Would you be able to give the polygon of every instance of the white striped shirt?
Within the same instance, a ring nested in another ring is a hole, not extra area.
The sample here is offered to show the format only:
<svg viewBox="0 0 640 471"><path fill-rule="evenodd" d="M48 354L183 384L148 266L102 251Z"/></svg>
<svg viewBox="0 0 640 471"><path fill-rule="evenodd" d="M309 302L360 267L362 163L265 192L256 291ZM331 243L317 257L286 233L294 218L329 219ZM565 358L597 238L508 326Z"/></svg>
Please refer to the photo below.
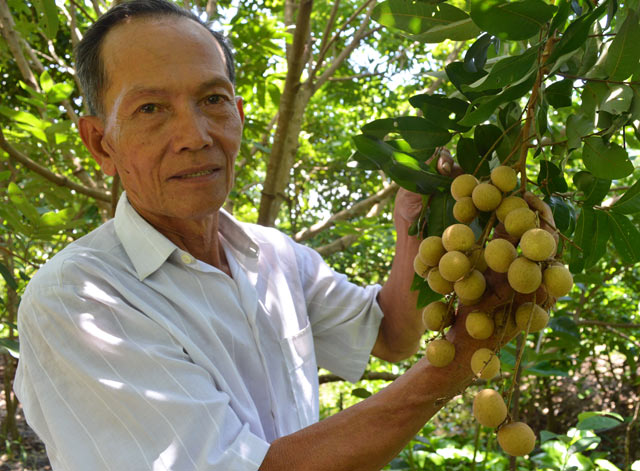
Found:
<svg viewBox="0 0 640 471"><path fill-rule="evenodd" d="M54 470L193 470L257 471L272 441L318 421L318 365L354 382L362 374L377 335L382 314L375 300L380 286L357 287L329 268L314 250L301 246L274 229L239 222L221 210L220 235L233 278L181 250L140 217L123 194L114 219L62 250L35 275L22 298L18 320L21 355L14 386L30 425L44 441Z"/></svg>

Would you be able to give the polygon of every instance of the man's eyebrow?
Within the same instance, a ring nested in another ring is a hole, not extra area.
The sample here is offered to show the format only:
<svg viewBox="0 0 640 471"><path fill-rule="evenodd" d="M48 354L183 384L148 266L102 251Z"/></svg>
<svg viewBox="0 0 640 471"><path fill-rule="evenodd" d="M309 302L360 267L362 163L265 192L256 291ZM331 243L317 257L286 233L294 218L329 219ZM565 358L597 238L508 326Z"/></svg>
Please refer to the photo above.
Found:
<svg viewBox="0 0 640 471"><path fill-rule="evenodd" d="M233 85L227 77L217 76L213 78L202 83L198 88L198 92L203 92L209 89L217 87L221 87L225 88L229 91L233 91Z"/></svg>
<svg viewBox="0 0 640 471"><path fill-rule="evenodd" d="M124 100L128 100L140 96L162 96L170 94L170 90L158 87L153 87L142 85L138 85L131 88L124 96ZM197 93L200 94L212 88L219 87L223 87L229 91L233 91L233 86L228 78L220 76L212 78L200 84L197 88Z"/></svg>

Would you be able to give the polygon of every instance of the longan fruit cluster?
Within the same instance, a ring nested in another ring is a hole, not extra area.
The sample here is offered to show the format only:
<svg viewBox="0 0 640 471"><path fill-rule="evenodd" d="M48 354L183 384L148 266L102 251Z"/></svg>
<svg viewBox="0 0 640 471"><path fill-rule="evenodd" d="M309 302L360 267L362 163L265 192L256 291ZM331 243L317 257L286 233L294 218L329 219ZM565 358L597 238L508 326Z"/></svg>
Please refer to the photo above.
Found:
<svg viewBox="0 0 640 471"><path fill-rule="evenodd" d="M451 194L456 201L452 211L457 223L446 228L441 236L429 236L422 241L414 263L415 272L425 279L432 290L449 298L447 302L434 301L423 309L423 321L426 328L439 333L439 337L429 342L426 351L427 360L435 366L445 367L455 358L455 345L443 337L444 330L453 324L456 300L458 305L473 306L495 287L487 286L486 270L507 275L509 293L502 292L502 298L511 298L507 306L502 306L494 312L473 309L465 318L465 328L470 337L480 340L488 339L500 329L517 329L527 332L536 332L544 329L549 320L549 295L556 298L566 295L572 287L573 279L568 269L554 259L557 249L556 238L549 232L541 227L540 215L520 196L510 194L518 184L516 172L510 167L501 165L492 170L489 181L479 181L474 175L464 174L456 177L451 184ZM473 413L481 425L497 429L498 442L505 452L514 456L522 456L533 451L536 438L532 430L525 423L509 421L506 403L499 392L485 388L474 398ZM488 348L480 348L472 355L470 367L478 379L491 380L500 374L500 361L495 351ZM469 225L482 213L493 212L501 225L487 243L484 239L478 241Z"/></svg>

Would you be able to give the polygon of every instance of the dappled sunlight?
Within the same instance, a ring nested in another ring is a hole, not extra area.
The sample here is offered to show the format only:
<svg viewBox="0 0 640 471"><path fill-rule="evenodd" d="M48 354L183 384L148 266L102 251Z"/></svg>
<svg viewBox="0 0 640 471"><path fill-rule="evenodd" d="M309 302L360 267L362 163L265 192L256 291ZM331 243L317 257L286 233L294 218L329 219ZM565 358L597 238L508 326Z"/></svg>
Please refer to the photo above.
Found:
<svg viewBox="0 0 640 471"><path fill-rule="evenodd" d="M94 321L95 317L89 313L84 313L80 315L80 326L84 331L106 343L113 345L120 345L123 341L121 338L114 336L107 332L99 328Z"/></svg>

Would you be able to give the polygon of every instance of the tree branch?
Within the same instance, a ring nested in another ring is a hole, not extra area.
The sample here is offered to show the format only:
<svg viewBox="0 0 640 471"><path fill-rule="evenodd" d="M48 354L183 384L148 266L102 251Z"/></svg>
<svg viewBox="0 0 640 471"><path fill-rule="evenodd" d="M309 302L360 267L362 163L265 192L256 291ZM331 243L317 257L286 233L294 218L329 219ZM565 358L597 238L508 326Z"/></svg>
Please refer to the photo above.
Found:
<svg viewBox="0 0 640 471"><path fill-rule="evenodd" d="M375 380L392 381L396 379L401 375L392 373L384 372L374 372L366 371L362 376L361 380ZM338 376L333 374L325 374L323 375L319 375L319 384L324 384L332 382L339 382L344 380Z"/></svg>
<svg viewBox="0 0 640 471"><path fill-rule="evenodd" d="M6 0L0 0L0 31L4 37L23 77L27 83L35 89L39 91L39 86L34 74L29 65L20 46L20 40L19 36L15 30L15 24Z"/></svg>
<svg viewBox="0 0 640 471"><path fill-rule="evenodd" d="M593 326L617 328L630 329L640 329L640 324L628 323L615 323L603 321L591 320L580 320L575 323L579 326Z"/></svg>
<svg viewBox="0 0 640 471"><path fill-rule="evenodd" d="M310 239L319 233L331 227L338 221L349 220L366 213L373 207L391 196L398 188L397 183L391 183L378 192L367 198L354 204L350 208L337 212L325 220L317 223L296 233L293 237L295 241L300 242Z"/></svg>
<svg viewBox="0 0 640 471"><path fill-rule="evenodd" d="M57 185L69 188L77 192L91 197L101 201L111 202L111 197L109 193L96 189L83 186L71 180L64 176L55 173L34 161L27 156L11 146L6 139L0 128L0 148L4 149L9 155L12 158L31 170Z"/></svg>

